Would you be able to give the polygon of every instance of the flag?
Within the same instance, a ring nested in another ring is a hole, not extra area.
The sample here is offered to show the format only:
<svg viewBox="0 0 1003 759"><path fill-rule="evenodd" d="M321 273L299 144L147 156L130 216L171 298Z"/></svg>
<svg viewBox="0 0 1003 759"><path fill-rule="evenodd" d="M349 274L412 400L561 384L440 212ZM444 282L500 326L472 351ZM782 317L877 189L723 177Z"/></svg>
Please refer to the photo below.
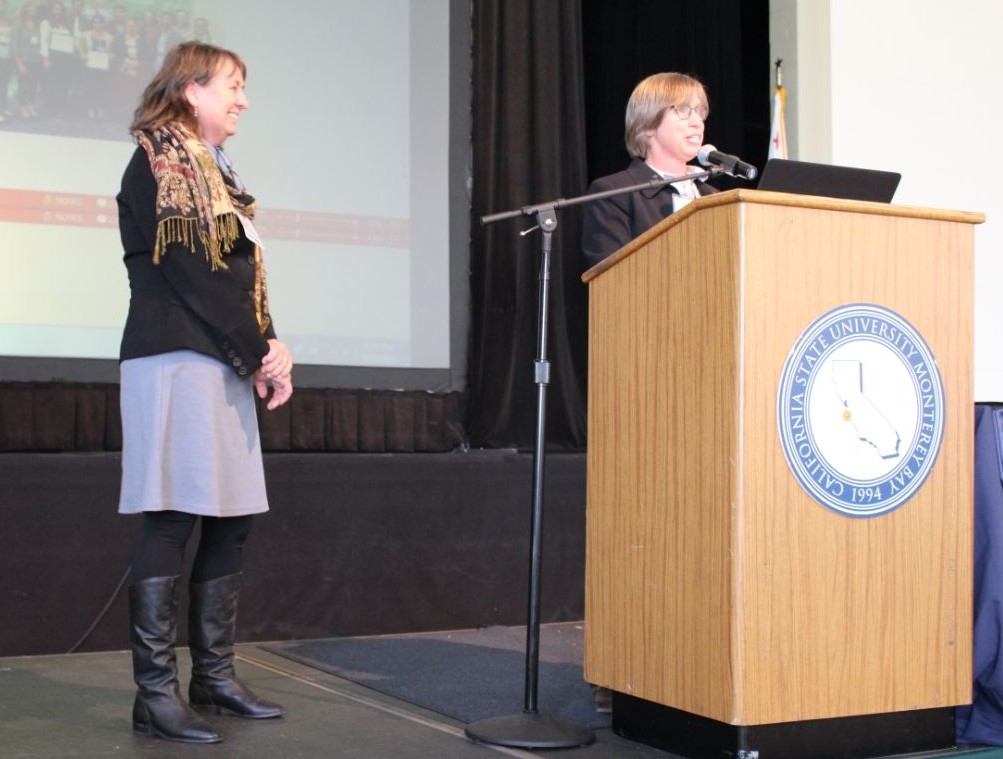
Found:
<svg viewBox="0 0 1003 759"><path fill-rule="evenodd" d="M782 85L780 66L780 61L777 61L777 84L773 99L773 105L771 131L768 153L768 158L777 158L786 159L788 155L785 121L785 110L786 92Z"/></svg>

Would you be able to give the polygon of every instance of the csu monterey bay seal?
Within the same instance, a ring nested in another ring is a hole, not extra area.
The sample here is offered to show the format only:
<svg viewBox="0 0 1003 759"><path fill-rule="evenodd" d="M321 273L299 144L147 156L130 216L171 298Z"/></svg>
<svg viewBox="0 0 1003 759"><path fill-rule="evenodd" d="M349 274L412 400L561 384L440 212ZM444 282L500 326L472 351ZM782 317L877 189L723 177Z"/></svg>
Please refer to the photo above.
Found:
<svg viewBox="0 0 1003 759"><path fill-rule="evenodd" d="M944 419L944 388L933 354L919 332L900 315L886 308L871 304L847 304L822 315L803 332L785 363L778 388L777 415L781 441L786 460L798 481L815 500L838 513L855 517L871 517L887 513L906 503L920 488L935 464L942 443Z"/></svg>

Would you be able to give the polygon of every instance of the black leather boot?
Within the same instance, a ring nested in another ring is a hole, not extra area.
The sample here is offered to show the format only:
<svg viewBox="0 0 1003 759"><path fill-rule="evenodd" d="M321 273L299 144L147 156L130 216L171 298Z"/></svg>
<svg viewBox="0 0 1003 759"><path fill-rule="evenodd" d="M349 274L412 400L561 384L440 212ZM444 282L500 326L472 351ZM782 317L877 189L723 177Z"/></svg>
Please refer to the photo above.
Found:
<svg viewBox="0 0 1003 759"><path fill-rule="evenodd" d="M192 660L192 677L189 689L189 700L192 707L201 712L257 719L280 717L283 713L282 707L257 696L236 678L233 664L236 618L242 575L237 573L204 582L190 584L189 642Z"/></svg>
<svg viewBox="0 0 1003 759"><path fill-rule="evenodd" d="M193 743L217 743L222 737L201 717L190 709L180 697L175 650L178 576L149 578L129 586L130 631L134 676L138 689L133 708L133 729L137 732L173 741Z"/></svg>

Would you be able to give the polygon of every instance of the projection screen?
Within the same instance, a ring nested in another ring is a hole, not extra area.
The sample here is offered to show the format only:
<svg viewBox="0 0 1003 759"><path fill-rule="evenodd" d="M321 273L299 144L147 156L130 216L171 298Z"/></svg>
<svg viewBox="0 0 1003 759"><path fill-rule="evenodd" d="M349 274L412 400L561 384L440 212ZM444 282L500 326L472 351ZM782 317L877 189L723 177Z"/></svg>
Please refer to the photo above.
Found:
<svg viewBox="0 0 1003 759"><path fill-rule="evenodd" d="M207 33L209 41L237 51L248 65L247 92L251 104L225 149L258 203L257 225L263 237L272 311L278 332L297 357L297 384L309 386L458 390L464 385L467 291L470 4L453 0L348 0L269 2L262 0L134 0L107 7L108 27L121 26L123 40L104 56L77 50L57 72L42 71L37 93L20 92L16 75L7 84L12 113L0 127L0 380L116 381L118 346L130 296L118 237L115 199L122 171L135 146L127 129L138 96L156 65L155 50L170 40ZM18 106L35 98L39 115L22 117ZM159 31L143 35L143 21L152 17ZM14 14L21 3L7 1Z"/></svg>

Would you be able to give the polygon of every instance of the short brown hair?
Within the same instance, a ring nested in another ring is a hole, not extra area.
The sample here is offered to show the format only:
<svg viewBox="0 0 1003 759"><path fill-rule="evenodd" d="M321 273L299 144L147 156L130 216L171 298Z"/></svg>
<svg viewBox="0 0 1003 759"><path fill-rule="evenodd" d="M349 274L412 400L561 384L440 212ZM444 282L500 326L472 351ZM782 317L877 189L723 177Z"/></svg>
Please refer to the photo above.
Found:
<svg viewBox="0 0 1003 759"><path fill-rule="evenodd" d="M628 153L635 158L645 158L647 150L647 139L645 133L658 127L667 109L671 106L686 102L695 92L706 106L708 102L702 82L690 75L672 72L654 73L636 85L628 101L625 117L625 142Z"/></svg>
<svg viewBox="0 0 1003 759"><path fill-rule="evenodd" d="M192 41L182 43L172 48L167 54L161 67L144 90L129 131L154 130L172 122L179 122L197 133L197 123L184 91L191 81L205 86L226 63L230 63L246 77L246 67L242 59L234 52L206 43Z"/></svg>

